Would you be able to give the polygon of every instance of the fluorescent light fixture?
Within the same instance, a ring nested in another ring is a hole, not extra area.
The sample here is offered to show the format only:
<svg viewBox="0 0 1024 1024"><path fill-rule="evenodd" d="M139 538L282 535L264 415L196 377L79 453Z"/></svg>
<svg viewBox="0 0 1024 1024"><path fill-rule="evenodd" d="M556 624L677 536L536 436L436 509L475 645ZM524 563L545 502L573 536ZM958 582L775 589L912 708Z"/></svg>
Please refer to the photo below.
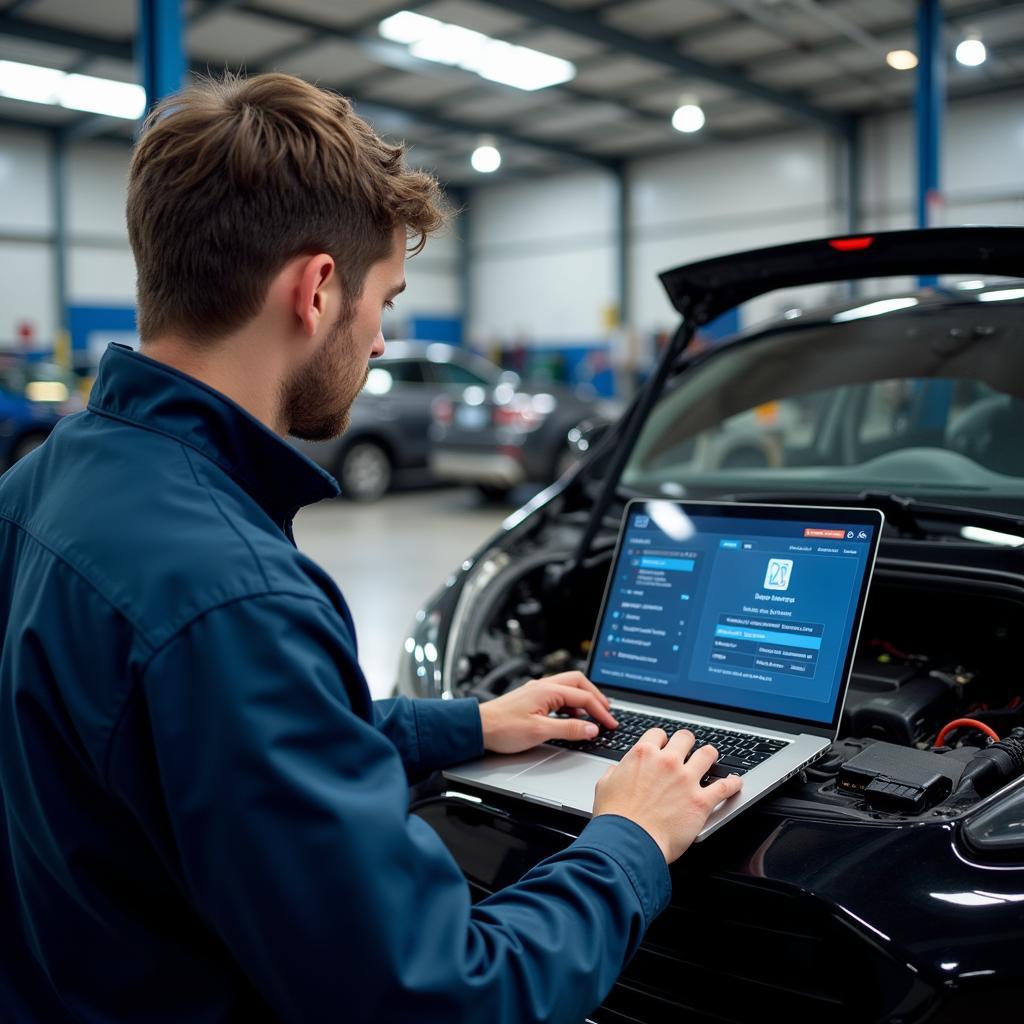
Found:
<svg viewBox="0 0 1024 1024"><path fill-rule="evenodd" d="M480 173L493 173L501 166L501 153L492 142L482 142L473 152L470 160L472 168Z"/></svg>
<svg viewBox="0 0 1024 1024"><path fill-rule="evenodd" d="M841 323L880 315L916 306L920 300L913 297L905 297L876 301L838 313L832 317L832 323Z"/></svg>
<svg viewBox="0 0 1024 1024"><path fill-rule="evenodd" d="M1004 301L1024 298L1024 288L1012 288L987 292L979 295L978 300L983 302Z"/></svg>
<svg viewBox="0 0 1024 1024"><path fill-rule="evenodd" d="M54 104L61 82L67 77L65 72L59 70L7 61L0 61L0 96L31 102Z"/></svg>
<svg viewBox="0 0 1024 1024"><path fill-rule="evenodd" d="M968 540L999 546L1014 548L1024 546L1024 538L975 526L963 526L961 530L961 536Z"/></svg>
<svg viewBox="0 0 1024 1024"><path fill-rule="evenodd" d="M404 45L410 45L423 39L441 24L438 20L409 11L401 11L380 22L379 27L380 34L385 38Z"/></svg>
<svg viewBox="0 0 1024 1024"><path fill-rule="evenodd" d="M962 65L972 67L980 66L987 60L987 51L984 43L978 37L970 37L961 41L956 48L955 53L956 60Z"/></svg>
<svg viewBox="0 0 1024 1024"><path fill-rule="evenodd" d="M985 287L986 283L984 280L967 280L956 283L956 288L960 290L977 290Z"/></svg>
<svg viewBox="0 0 1024 1024"><path fill-rule="evenodd" d="M486 79L527 91L534 91L568 81L575 77L575 66L570 62L542 52L495 39L476 31L408 11L401 11L379 23L379 32L385 39L408 46L413 57L467 69Z"/></svg>
<svg viewBox="0 0 1024 1024"><path fill-rule="evenodd" d="M706 122L706 117L701 107L697 103L689 102L680 105L673 114L671 123L674 129L683 133L693 133L699 131Z"/></svg>
<svg viewBox="0 0 1024 1024"><path fill-rule="evenodd" d="M914 52L906 49L890 50L886 55L886 61L889 66L896 70L904 71L914 69L918 64L918 58Z"/></svg>
<svg viewBox="0 0 1024 1024"><path fill-rule="evenodd" d="M61 84L59 102L62 107L132 120L138 119L144 112L146 105L146 95L143 87L133 83L126 83L80 74L68 74Z"/></svg>
<svg viewBox="0 0 1024 1024"><path fill-rule="evenodd" d="M145 90L139 85L79 74L70 74L60 70L0 60L0 96L24 101L41 103L113 117L135 120L141 116L146 106Z"/></svg>

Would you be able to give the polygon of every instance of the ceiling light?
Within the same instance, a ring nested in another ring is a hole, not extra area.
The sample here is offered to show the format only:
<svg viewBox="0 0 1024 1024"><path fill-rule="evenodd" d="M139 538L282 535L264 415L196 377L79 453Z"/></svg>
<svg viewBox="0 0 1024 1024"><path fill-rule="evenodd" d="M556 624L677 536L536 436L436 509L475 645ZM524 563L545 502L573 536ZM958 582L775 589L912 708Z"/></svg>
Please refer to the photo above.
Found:
<svg viewBox="0 0 1024 1024"><path fill-rule="evenodd" d="M903 49L889 51L886 56L886 61L889 66L896 70L910 70L915 68L918 64L918 59L915 53L909 50Z"/></svg>
<svg viewBox="0 0 1024 1024"><path fill-rule="evenodd" d="M955 55L957 61L964 66L975 67L984 63L987 58L987 51L984 43L974 35L961 41L956 48Z"/></svg>
<svg viewBox="0 0 1024 1024"><path fill-rule="evenodd" d="M55 104L57 92L61 82L67 75L63 71L8 61L0 61L0 95L13 99L41 103Z"/></svg>
<svg viewBox="0 0 1024 1024"><path fill-rule="evenodd" d="M31 102L42 103L114 117L134 120L141 116L146 106L146 91L139 85L86 75L72 74L59 70L7 61L0 61L0 96Z"/></svg>
<svg viewBox="0 0 1024 1024"><path fill-rule="evenodd" d="M139 85L79 74L68 74L61 84L59 92L59 104L66 108L133 120L139 118L146 109L146 90Z"/></svg>
<svg viewBox="0 0 1024 1024"><path fill-rule="evenodd" d="M566 82L575 77L575 67L571 62L545 53L492 38L482 33L408 11L402 11L379 22L379 33L386 39L409 47L411 55L417 58L463 68L486 79L527 91L533 91Z"/></svg>
<svg viewBox="0 0 1024 1024"><path fill-rule="evenodd" d="M678 107L672 115L672 127L683 133L693 133L699 131L704 125L706 121L705 115L701 107L694 100L687 98L682 98Z"/></svg>
<svg viewBox="0 0 1024 1024"><path fill-rule="evenodd" d="M494 144L493 140L487 139L482 139L472 154L470 160L472 168L480 173L491 173L497 170L501 164L501 154Z"/></svg>

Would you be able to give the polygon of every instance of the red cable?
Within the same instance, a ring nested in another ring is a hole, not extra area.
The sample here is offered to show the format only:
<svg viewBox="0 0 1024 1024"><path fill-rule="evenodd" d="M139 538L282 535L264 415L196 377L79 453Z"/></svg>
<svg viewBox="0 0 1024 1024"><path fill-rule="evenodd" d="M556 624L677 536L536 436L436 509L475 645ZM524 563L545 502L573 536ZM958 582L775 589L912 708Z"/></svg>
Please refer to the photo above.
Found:
<svg viewBox="0 0 1024 1024"><path fill-rule="evenodd" d="M944 746L944 741L949 733L958 728L963 727L969 727L977 729L984 733L994 741L998 742L1000 738L996 732L989 726L977 720L968 718L958 718L945 725L939 732L934 745L938 747Z"/></svg>

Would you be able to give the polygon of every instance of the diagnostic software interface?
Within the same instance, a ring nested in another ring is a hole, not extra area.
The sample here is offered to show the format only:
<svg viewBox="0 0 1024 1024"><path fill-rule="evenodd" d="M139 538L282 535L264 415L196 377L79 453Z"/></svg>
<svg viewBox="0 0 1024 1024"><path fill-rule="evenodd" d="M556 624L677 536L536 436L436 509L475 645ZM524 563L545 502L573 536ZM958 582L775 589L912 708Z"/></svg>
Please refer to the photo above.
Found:
<svg viewBox="0 0 1024 1024"><path fill-rule="evenodd" d="M595 682L641 692L826 723L832 721L858 605L858 598L872 548L872 525L737 518L687 513L669 501L636 505L630 513L593 652L591 674Z"/></svg>

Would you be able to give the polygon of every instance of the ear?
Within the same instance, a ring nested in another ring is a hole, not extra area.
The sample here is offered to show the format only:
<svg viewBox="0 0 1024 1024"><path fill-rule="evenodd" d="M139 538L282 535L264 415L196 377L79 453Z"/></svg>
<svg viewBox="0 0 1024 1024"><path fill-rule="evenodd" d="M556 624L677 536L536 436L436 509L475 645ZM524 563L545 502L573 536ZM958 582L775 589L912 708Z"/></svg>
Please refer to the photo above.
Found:
<svg viewBox="0 0 1024 1024"><path fill-rule="evenodd" d="M295 312L305 334L310 337L316 334L323 322L326 311L328 296L328 285L334 276L335 266L333 258L324 252L307 258L299 266L298 286L295 295Z"/></svg>

